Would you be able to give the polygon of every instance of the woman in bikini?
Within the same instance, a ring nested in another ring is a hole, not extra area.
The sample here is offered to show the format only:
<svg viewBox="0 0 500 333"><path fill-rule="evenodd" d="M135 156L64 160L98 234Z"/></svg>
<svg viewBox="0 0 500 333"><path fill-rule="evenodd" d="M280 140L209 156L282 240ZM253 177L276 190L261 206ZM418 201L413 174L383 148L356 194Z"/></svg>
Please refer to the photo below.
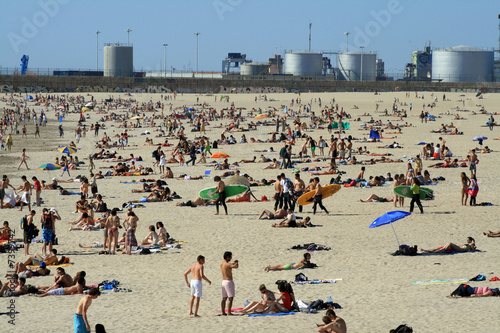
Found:
<svg viewBox="0 0 500 333"><path fill-rule="evenodd" d="M412 185L412 181L414 177L416 177L415 169L414 171L411 163L408 163L406 173L406 185Z"/></svg>
<svg viewBox="0 0 500 333"><path fill-rule="evenodd" d="M420 249L421 252L430 253L436 253L453 252L451 251L458 252L468 252L475 251L476 247L474 238L470 237L467 237L467 243L461 246L457 245L453 243L448 243L444 246L433 249L428 250Z"/></svg>
<svg viewBox="0 0 500 333"><path fill-rule="evenodd" d="M267 266L264 270L265 272L274 271L286 270L297 269L306 267L311 264L310 261L311 257L311 253L305 253L303 259L298 263L293 263L282 265L271 265Z"/></svg>
<svg viewBox="0 0 500 333"><path fill-rule="evenodd" d="M159 222L156 223L156 226L158 230L159 244L160 246L164 246L167 244L172 243L170 242L169 241L170 236L169 234L164 227L163 223L159 221Z"/></svg>
<svg viewBox="0 0 500 333"><path fill-rule="evenodd" d="M149 228L149 234L144 238L140 244L140 246L145 247L149 247L153 246L158 245L159 241L159 238L154 225L150 225Z"/></svg>
<svg viewBox="0 0 500 333"><path fill-rule="evenodd" d="M470 180L467 176L465 172L462 172L461 175L461 185L462 183L461 192L461 204L463 205L467 205L468 195L468 189L470 185Z"/></svg>

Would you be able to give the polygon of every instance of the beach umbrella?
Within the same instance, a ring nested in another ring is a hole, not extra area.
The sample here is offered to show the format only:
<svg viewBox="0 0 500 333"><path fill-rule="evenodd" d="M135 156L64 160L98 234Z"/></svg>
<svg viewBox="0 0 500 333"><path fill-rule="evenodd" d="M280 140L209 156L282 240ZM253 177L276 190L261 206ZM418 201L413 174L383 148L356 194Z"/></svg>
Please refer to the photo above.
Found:
<svg viewBox="0 0 500 333"><path fill-rule="evenodd" d="M61 169L61 166L57 164L47 163L48 164L44 164L37 168L39 170L56 170Z"/></svg>
<svg viewBox="0 0 500 333"><path fill-rule="evenodd" d="M33 96L29 95L25 98L28 100L33 100Z"/></svg>
<svg viewBox="0 0 500 333"><path fill-rule="evenodd" d="M193 108L190 108L186 109L186 111L195 111L195 109Z"/></svg>
<svg viewBox="0 0 500 333"><path fill-rule="evenodd" d="M89 107L89 108L93 107L93 103L91 102L89 102L85 104L85 107Z"/></svg>
<svg viewBox="0 0 500 333"><path fill-rule="evenodd" d="M488 139L487 137L483 136L477 136L473 138L472 141L478 141L478 142L481 146L483 141Z"/></svg>
<svg viewBox="0 0 500 333"><path fill-rule="evenodd" d="M91 111L91 109L87 107L83 107L81 110L82 112L86 112Z"/></svg>
<svg viewBox="0 0 500 333"><path fill-rule="evenodd" d="M66 146L62 146L57 148L58 151L64 154L68 154L69 155L73 153L76 153L77 151L76 147Z"/></svg>
<svg viewBox="0 0 500 333"><path fill-rule="evenodd" d="M218 153L214 153L211 157L212 158L227 158L230 156L225 153L221 152L216 152Z"/></svg>
<svg viewBox="0 0 500 333"><path fill-rule="evenodd" d="M238 175L234 175L229 177L224 180L225 185L243 185L249 187L250 187L250 183L248 179L246 177Z"/></svg>
<svg viewBox="0 0 500 333"><path fill-rule="evenodd" d="M134 120L143 119L143 117L141 116L135 116L131 118L130 119L130 120Z"/></svg>
<svg viewBox="0 0 500 333"><path fill-rule="evenodd" d="M388 224L390 224L392 228L399 246L400 244L394 229L392 222L399 220L408 216L412 214L411 213L403 211L391 211L381 216L374 221L369 227L369 228L373 228L381 226Z"/></svg>
<svg viewBox="0 0 500 333"><path fill-rule="evenodd" d="M256 120L265 119L263 118L267 118L270 117L266 114L260 114L255 117L253 118Z"/></svg>

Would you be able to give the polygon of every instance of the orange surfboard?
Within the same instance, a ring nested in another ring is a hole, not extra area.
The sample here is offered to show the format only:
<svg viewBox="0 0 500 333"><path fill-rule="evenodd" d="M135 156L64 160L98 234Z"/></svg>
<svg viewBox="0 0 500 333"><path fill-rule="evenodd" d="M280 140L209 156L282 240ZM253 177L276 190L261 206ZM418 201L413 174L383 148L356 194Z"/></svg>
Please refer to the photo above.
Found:
<svg viewBox="0 0 500 333"><path fill-rule="evenodd" d="M326 185L321 187L320 194L322 195L322 199L324 199L338 192L341 188L341 186L337 184L332 184L334 185ZM302 206L313 203L313 198L316 191L315 189L304 194L297 199L297 204Z"/></svg>

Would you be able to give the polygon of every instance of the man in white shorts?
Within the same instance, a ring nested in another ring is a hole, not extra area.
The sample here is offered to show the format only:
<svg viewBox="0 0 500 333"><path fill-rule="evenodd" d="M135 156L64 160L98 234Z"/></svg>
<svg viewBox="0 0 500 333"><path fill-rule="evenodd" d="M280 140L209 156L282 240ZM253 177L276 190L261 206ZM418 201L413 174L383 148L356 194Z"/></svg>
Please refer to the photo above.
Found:
<svg viewBox="0 0 500 333"><path fill-rule="evenodd" d="M230 263L232 256L232 252L226 251L223 257L224 259L220 266L222 274L223 279L222 284L222 301L221 303L222 315L232 315L231 311L234 295L235 297L235 286L232 275L232 268L238 268L238 260L236 260L232 263ZM229 298L227 314L226 314L225 310L226 302Z"/></svg>
<svg viewBox="0 0 500 333"><path fill-rule="evenodd" d="M194 317L199 317L198 312L200 299L202 295L202 279L206 280L211 286L211 281L204 276L204 270L205 256L199 255L196 263L191 266L184 274L186 284L191 290L190 309L189 316L193 315L193 303L195 303ZM189 283L187 277L190 272L191 274L191 283Z"/></svg>

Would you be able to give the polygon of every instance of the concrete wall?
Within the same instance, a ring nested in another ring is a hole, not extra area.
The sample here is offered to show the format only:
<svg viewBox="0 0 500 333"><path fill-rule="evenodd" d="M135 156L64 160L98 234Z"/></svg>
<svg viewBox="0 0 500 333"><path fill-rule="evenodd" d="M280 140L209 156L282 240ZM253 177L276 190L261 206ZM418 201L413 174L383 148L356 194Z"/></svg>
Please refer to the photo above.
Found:
<svg viewBox="0 0 500 333"><path fill-rule="evenodd" d="M28 92L119 92L135 92L164 93L176 90L188 93L194 92L205 93L211 92L221 94L234 92L243 93L300 92L310 91L318 92L365 91L371 92L376 91L449 91L453 92L474 91L479 88L484 88L491 92L500 92L500 82L479 82L457 83L402 81L337 81L323 77L301 77L279 76L246 77L236 76L225 77L221 79L155 78L124 78L90 77L44 76L17 76L0 76L0 91L7 92L15 91Z"/></svg>

